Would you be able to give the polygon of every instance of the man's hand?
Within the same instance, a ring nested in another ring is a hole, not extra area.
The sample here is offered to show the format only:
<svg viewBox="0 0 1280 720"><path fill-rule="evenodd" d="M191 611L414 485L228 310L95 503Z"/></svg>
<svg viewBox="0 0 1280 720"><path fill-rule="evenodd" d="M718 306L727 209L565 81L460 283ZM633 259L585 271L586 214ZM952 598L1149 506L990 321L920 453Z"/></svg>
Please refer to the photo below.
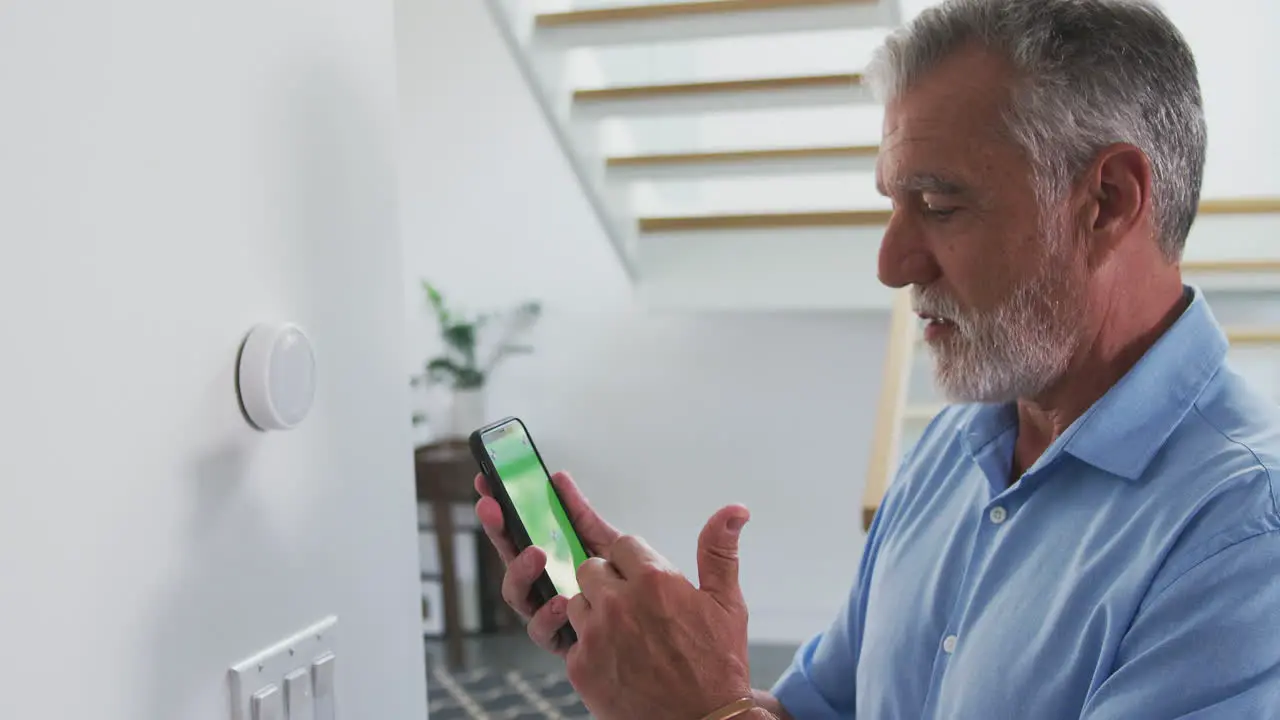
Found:
<svg viewBox="0 0 1280 720"><path fill-rule="evenodd" d="M569 617L580 638L567 654L569 678L594 716L603 720L697 719L738 699L751 696L747 650L748 613L738 582L738 537L749 516L745 507L729 506L714 514L700 535L698 549L699 588L694 585L640 539L625 535L609 545L602 558L590 558L577 571L582 593L569 601Z"/></svg>
<svg viewBox="0 0 1280 720"><path fill-rule="evenodd" d="M527 631L532 640L542 648L562 656L569 650L557 644L556 633L567 621L568 598L558 596L536 611L532 596L532 585L546 568L547 556L541 549L531 547L518 554L504 527L504 521L500 506L493 497L483 475L476 475L475 486L481 497L476 506L476 512L487 535L508 567L502 585L502 599L528 622ZM552 476L552 481L565 506L566 511L588 553L598 555L613 544L622 534L596 514L567 473L557 473Z"/></svg>

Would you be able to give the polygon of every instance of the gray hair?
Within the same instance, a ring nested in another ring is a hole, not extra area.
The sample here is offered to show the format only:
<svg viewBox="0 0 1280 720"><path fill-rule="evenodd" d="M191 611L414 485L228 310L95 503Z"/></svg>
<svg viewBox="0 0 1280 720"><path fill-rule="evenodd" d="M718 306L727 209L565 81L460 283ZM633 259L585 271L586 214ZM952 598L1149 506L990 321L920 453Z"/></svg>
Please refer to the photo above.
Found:
<svg viewBox="0 0 1280 720"><path fill-rule="evenodd" d="M1018 76L1005 118L1008 131L1028 155L1034 169L1041 210L1047 213L1103 146L1117 142L1131 143L1145 153L1152 167L1152 196L1158 245L1170 263L1179 259L1198 209L1206 153L1207 133L1195 59L1185 39L1164 13L1149 0L950 0L922 12L910 25L893 33L875 53L867 77L878 97L886 101L902 93L954 52L973 42L1001 55L1011 63Z"/></svg>

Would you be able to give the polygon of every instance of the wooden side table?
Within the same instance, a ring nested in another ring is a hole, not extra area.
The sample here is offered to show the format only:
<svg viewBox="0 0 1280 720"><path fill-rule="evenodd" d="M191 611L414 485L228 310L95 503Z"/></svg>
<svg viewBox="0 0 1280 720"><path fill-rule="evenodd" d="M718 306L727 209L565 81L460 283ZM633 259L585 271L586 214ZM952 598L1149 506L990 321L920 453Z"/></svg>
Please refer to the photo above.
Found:
<svg viewBox="0 0 1280 720"><path fill-rule="evenodd" d="M474 488L474 481L478 469L465 440L458 439L431 443L415 449L415 472L417 501L430 503L441 572L447 663L454 669L463 668L465 661L461 599L455 542L457 528L454 522L453 507L460 504L473 505L479 497ZM512 614L505 611L505 605L500 598L503 567L497 553L486 539L476 547L482 577L480 585L498 598L484 598L497 609L499 618L509 621ZM500 626L509 624L500 620Z"/></svg>

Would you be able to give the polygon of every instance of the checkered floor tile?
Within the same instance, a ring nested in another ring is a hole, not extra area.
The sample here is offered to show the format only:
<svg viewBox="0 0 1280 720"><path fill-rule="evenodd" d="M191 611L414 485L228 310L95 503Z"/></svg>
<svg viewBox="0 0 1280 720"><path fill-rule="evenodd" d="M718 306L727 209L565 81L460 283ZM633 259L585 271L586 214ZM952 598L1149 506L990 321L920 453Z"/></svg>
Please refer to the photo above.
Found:
<svg viewBox="0 0 1280 720"><path fill-rule="evenodd" d="M433 720L586 720L591 717L563 674L533 674L487 670L483 669L464 673L450 673L439 666L431 669L429 689L429 717Z"/></svg>

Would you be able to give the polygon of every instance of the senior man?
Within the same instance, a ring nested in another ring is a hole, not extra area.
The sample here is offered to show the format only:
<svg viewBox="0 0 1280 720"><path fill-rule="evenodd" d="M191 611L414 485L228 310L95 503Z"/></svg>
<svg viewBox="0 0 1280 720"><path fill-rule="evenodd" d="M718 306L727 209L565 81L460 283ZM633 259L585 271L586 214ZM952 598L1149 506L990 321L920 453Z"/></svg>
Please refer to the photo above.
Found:
<svg viewBox="0 0 1280 720"><path fill-rule="evenodd" d="M1280 410L1257 394L1225 362L1227 341L1200 292L1182 281L1178 262L1198 207L1207 135L1195 61L1181 34L1153 4L1136 0L952 0L929 10L887 40L870 67L870 77L887 104L876 181L894 207L878 256L881 282L912 291L940 385L952 400L905 459L873 523L847 604L827 630L802 647L771 694L749 688L745 605L737 583L737 541L747 510L731 505L713 516L699 539L698 588L640 540L623 536L594 513L565 474L555 478L586 541L598 556L580 567L581 596L556 599L533 614L525 598L546 557L535 549L513 556L494 500L482 497L476 511L509 564L504 597L527 616L533 640L566 656L571 679L592 711L602 720L737 718L1112 720L1195 718L1242 720L1280 717ZM568 617L581 638L571 649L554 647L552 634Z"/></svg>

